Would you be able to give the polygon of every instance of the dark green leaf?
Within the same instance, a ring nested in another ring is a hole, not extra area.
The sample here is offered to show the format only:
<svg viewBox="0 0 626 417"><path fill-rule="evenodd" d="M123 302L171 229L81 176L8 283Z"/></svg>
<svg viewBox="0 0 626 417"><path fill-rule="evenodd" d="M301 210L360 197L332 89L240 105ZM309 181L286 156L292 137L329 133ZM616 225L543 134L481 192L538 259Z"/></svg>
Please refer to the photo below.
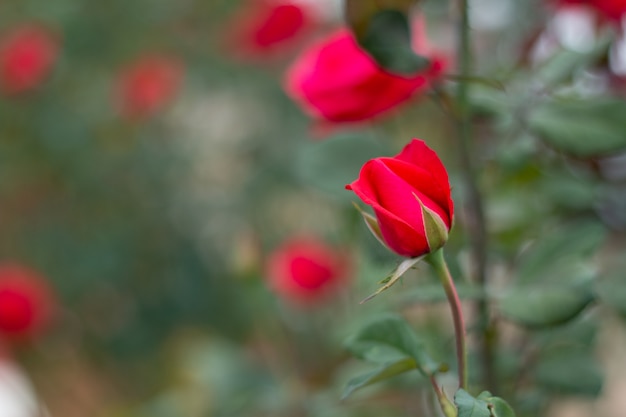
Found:
<svg viewBox="0 0 626 417"><path fill-rule="evenodd" d="M406 358L385 364L376 370L354 378L349 381L341 398L346 398L355 391L361 388L383 380L388 379L411 370L418 369L414 359L410 358Z"/></svg>
<svg viewBox="0 0 626 417"><path fill-rule="evenodd" d="M603 382L603 373L600 366L590 352L585 350L559 349L560 350L551 352L548 356L542 357L534 369L534 376L537 382L546 388L561 394L568 394L596 396L600 393Z"/></svg>
<svg viewBox="0 0 626 417"><path fill-rule="evenodd" d="M357 37L359 44L384 68L391 72L408 75L414 74L419 71L428 68L430 61L426 58L415 53L412 46L410 23L406 13L398 10L382 10L372 17L366 30L362 36Z"/></svg>
<svg viewBox="0 0 626 417"><path fill-rule="evenodd" d="M414 360L418 369L425 375L431 375L437 372L441 367L427 353L423 345L405 320L395 315L387 315L373 321L347 342L347 347L354 355L363 359L380 363L409 358Z"/></svg>
<svg viewBox="0 0 626 417"><path fill-rule="evenodd" d="M626 149L626 126L623 121L626 114L626 101L608 98L589 98L582 100L552 100L538 105L531 113L528 121L530 129L552 147L560 151L579 157L590 157L606 155Z"/></svg>
<svg viewBox="0 0 626 417"><path fill-rule="evenodd" d="M385 10L396 10L408 13L410 9L417 1L415 0L345 0L345 17L348 24L358 39L362 37L366 34L371 23L372 18L379 12Z"/></svg>
<svg viewBox="0 0 626 417"><path fill-rule="evenodd" d="M584 287L548 286L535 285L533 286L518 287L511 290L499 300L499 308L502 314L510 320L529 327L538 327L562 324L574 318L594 299L590 290Z"/></svg>

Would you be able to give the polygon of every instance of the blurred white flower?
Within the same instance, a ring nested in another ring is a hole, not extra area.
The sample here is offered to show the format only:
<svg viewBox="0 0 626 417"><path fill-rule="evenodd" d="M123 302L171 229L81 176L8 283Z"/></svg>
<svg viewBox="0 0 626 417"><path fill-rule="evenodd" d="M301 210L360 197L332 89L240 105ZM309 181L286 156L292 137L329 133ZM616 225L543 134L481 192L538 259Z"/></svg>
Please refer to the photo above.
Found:
<svg viewBox="0 0 626 417"><path fill-rule="evenodd" d="M37 398L34 392L32 385L25 374L21 370L18 366L4 359L0 359L0 417L49 417L49 415Z"/></svg>

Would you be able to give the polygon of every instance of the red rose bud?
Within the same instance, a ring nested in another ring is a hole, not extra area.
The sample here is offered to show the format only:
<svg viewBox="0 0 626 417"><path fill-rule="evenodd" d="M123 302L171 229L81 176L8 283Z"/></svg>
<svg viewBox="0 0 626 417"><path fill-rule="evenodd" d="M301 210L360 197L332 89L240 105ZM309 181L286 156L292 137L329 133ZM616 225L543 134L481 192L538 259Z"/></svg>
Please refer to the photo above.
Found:
<svg viewBox="0 0 626 417"><path fill-rule="evenodd" d="M373 208L379 228L369 226L371 230L379 230L379 238L392 250L402 256L417 257L438 249L445 244L453 219L453 205L447 171L437 155L421 140L413 139L397 156L376 158L367 162L362 168L358 179L345 187L355 192L358 197Z"/></svg>
<svg viewBox="0 0 626 417"><path fill-rule="evenodd" d="M36 88L49 74L57 58L59 48L57 38L48 29L32 24L26 24L18 27L3 35L0 41L0 89L7 94L16 94Z"/></svg>
<svg viewBox="0 0 626 417"><path fill-rule="evenodd" d="M249 0L241 11L234 17L230 23L231 28L226 36L228 43L229 52L245 57L260 58L283 50L296 42L316 24L312 11L306 7L287 0Z"/></svg>
<svg viewBox="0 0 626 417"><path fill-rule="evenodd" d="M40 334L50 323L53 316L55 303L53 294L45 279L36 272L22 265L10 263L2 263L0 267L0 339L19 341L26 339L31 339Z"/></svg>
<svg viewBox="0 0 626 417"><path fill-rule="evenodd" d="M313 305L325 301L345 288L350 279L350 266L345 253L332 248L317 239L305 237L293 239L285 243L270 256L267 265L267 277L269 285L277 294L287 301L301 305Z"/></svg>
<svg viewBox="0 0 626 417"><path fill-rule="evenodd" d="M140 119L148 117L159 111L173 100L180 89L184 71L182 63L178 60L168 56L148 55L139 58L121 71L118 79L116 91L120 114L129 119Z"/></svg>
<svg viewBox="0 0 626 417"><path fill-rule="evenodd" d="M442 58L433 54L427 57L430 61L429 67L411 76L404 76L392 74L382 69L358 44L350 30L342 29L313 45L300 56L288 70L285 80L285 91L294 100L313 118L334 123L366 121L375 118L395 108L413 98L428 88L431 81L442 74L446 65ZM423 55L427 52L419 49L420 40L415 38L416 52Z"/></svg>

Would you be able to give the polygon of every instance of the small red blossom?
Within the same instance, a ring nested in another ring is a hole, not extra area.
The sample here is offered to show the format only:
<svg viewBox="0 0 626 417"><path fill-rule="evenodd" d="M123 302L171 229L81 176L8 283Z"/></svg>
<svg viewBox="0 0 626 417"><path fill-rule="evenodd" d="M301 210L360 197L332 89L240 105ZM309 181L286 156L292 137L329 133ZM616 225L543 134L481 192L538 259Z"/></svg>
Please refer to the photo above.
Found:
<svg viewBox="0 0 626 417"><path fill-rule="evenodd" d="M610 21L618 23L626 13L626 0L559 0L559 3L563 5L583 5L597 12L600 17L607 21Z"/></svg>
<svg viewBox="0 0 626 417"><path fill-rule="evenodd" d="M437 221L445 230L445 235L451 229L453 220L453 204L447 171L437 155L422 140L414 139L395 157L382 157L373 159L365 163L360 172L358 179L345 187L353 191L365 203L371 206L375 213L382 237L387 246L399 255L413 258L429 253L439 248L446 241L437 235L436 247L433 247L433 240L428 235L428 221ZM426 220L425 212L430 218Z"/></svg>
<svg viewBox="0 0 626 417"><path fill-rule="evenodd" d="M16 94L31 90L39 86L49 74L58 56L59 47L57 38L49 29L33 24L23 24L4 34L0 40L0 89L7 94Z"/></svg>
<svg viewBox="0 0 626 417"><path fill-rule="evenodd" d="M424 39L415 39L416 52L427 56L431 62L429 67L413 75L407 76L393 74L380 67L358 44L351 32L346 29L341 29L309 47L289 68L285 78L285 89L288 95L302 107L304 111L317 120L334 123L357 122L373 119L387 113L425 91L433 80L441 76L448 64L442 56L424 50Z"/></svg>
<svg viewBox="0 0 626 417"><path fill-rule="evenodd" d="M19 341L26 339L31 339L40 334L50 323L53 317L55 305L53 293L46 280L35 271L25 266L13 263L1 263L0 268L0 339Z"/></svg>
<svg viewBox="0 0 626 417"><path fill-rule="evenodd" d="M267 275L269 286L280 296L287 301L301 305L312 305L326 300L344 289L350 280L350 266L344 251L339 251L312 237L299 237L286 242L271 254L267 263Z"/></svg>
<svg viewBox="0 0 626 417"><path fill-rule="evenodd" d="M288 48L293 45L315 26L316 22L311 9L290 0L249 0L229 24L231 28L227 35L229 52L242 57L262 58Z"/></svg>
<svg viewBox="0 0 626 417"><path fill-rule="evenodd" d="M120 72L117 82L116 97L120 114L129 119L140 119L148 117L159 111L172 101L180 89L184 73L183 65L178 59L163 55L147 55L139 58L130 64Z"/></svg>

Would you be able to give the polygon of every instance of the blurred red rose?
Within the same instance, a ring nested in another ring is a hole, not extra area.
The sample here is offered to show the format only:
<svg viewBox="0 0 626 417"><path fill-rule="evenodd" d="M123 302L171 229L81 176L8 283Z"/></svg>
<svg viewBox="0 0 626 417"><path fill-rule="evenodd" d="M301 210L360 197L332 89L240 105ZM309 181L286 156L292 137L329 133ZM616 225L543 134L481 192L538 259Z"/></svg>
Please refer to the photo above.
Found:
<svg viewBox="0 0 626 417"><path fill-rule="evenodd" d="M266 56L284 49L297 42L308 31L315 26L316 21L311 10L307 7L288 0L249 0L229 24L230 27L227 34L229 52L239 56L257 58Z"/></svg>
<svg viewBox="0 0 626 417"><path fill-rule="evenodd" d="M59 46L57 37L48 29L34 24L24 24L13 29L9 32L4 34L0 40L0 87L6 94L15 94L36 88L50 72L57 58Z"/></svg>
<svg viewBox="0 0 626 417"><path fill-rule="evenodd" d="M181 87L184 71L183 64L176 58L160 55L147 55L139 58L130 64L120 72L117 84L117 99L120 113L125 117L131 119L140 119L150 116L159 111L172 101Z"/></svg>
<svg viewBox="0 0 626 417"><path fill-rule="evenodd" d="M431 54L427 56L431 61L430 66L425 70L410 76L395 75L384 70L360 47L350 31L346 29L341 29L313 45L302 54L288 70L285 81L285 89L288 95L298 103L313 118L334 123L363 121L375 118L393 109L427 89L431 81L441 75L447 65L442 56ZM415 44L424 43L424 39L415 39ZM428 55L427 51L417 49L418 53Z"/></svg>
<svg viewBox="0 0 626 417"><path fill-rule="evenodd" d="M19 341L32 338L38 335L49 325L54 314L55 303L52 291L45 279L36 272L25 266L12 263L1 263L0 268L0 339Z"/></svg>
<svg viewBox="0 0 626 417"><path fill-rule="evenodd" d="M270 287L279 295L287 301L302 305L312 305L326 300L344 289L350 280L350 263L347 259L344 251L339 251L314 238L308 237L300 237L287 241L270 256L267 265L267 276Z"/></svg>
<svg viewBox="0 0 626 417"><path fill-rule="evenodd" d="M596 11L603 18L610 21L619 22L626 12L626 0L559 0L560 4L566 5L571 4L580 5L584 5Z"/></svg>
<svg viewBox="0 0 626 417"><path fill-rule="evenodd" d="M401 256L418 257L441 247L446 240L437 239L435 248L428 235L423 210L427 210L446 229L444 235L451 229L453 218L453 205L447 171L437 155L421 140L413 139L397 156L376 158L366 162L362 168L358 179L346 186L374 210L383 239L389 248Z"/></svg>

